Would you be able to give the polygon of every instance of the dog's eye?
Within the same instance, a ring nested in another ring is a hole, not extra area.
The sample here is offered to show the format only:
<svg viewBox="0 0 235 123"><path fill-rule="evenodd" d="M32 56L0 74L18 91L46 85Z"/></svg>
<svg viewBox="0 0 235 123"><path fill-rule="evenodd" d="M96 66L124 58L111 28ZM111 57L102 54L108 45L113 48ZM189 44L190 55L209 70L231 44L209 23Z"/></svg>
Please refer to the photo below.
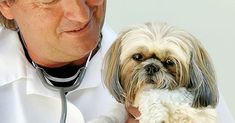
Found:
<svg viewBox="0 0 235 123"><path fill-rule="evenodd" d="M170 66L171 66L175 65L174 61L169 59L165 61L164 64Z"/></svg>
<svg viewBox="0 0 235 123"><path fill-rule="evenodd" d="M137 54L132 55L132 58L137 61L141 61L143 59L143 55L139 53L135 53Z"/></svg>

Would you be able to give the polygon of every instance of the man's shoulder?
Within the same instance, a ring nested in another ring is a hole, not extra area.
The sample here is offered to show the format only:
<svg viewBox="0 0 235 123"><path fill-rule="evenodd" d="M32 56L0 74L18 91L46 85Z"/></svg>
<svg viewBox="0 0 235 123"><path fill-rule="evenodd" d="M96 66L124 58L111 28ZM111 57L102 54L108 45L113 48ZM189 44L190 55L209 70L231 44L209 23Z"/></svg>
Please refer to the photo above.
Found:
<svg viewBox="0 0 235 123"><path fill-rule="evenodd" d="M107 37L110 38L116 38L117 36L116 32L114 32L114 31L109 25L105 24L104 25L104 26L102 30L102 32L108 35Z"/></svg>
<svg viewBox="0 0 235 123"><path fill-rule="evenodd" d="M11 30L4 27L0 26L0 38L2 41L2 38L5 38L10 35L14 33L16 33L16 31Z"/></svg>
<svg viewBox="0 0 235 123"><path fill-rule="evenodd" d="M8 29L2 28L0 28L0 68L0 86L1 86L16 80L23 76L26 75L25 71L24 69L26 68L25 61L24 52L18 37L17 32Z"/></svg>
<svg viewBox="0 0 235 123"><path fill-rule="evenodd" d="M14 54L16 53L14 52L19 52L20 48L20 43L19 38L17 34L17 32L7 29L0 27L0 56L7 56L9 57ZM3 57L0 57L1 58Z"/></svg>

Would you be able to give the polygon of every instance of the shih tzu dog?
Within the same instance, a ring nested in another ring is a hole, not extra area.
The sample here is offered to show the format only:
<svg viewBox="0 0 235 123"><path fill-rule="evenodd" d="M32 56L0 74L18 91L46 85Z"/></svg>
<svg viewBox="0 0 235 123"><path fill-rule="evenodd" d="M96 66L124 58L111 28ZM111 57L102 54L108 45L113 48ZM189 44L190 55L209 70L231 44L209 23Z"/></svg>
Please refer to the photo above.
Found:
<svg viewBox="0 0 235 123"><path fill-rule="evenodd" d="M165 23L152 22L154 23L146 23L142 25L133 26L122 32L108 51L105 58L103 76L104 82L110 93L114 96L117 101L126 105L129 105L140 108L141 116L137 118L141 123L216 123L217 121L215 108L218 101L218 93L213 66L208 54L199 41L189 33L185 31L168 25ZM102 119L104 123L124 123L122 113L117 113L117 115L113 115L115 121L107 117Z"/></svg>

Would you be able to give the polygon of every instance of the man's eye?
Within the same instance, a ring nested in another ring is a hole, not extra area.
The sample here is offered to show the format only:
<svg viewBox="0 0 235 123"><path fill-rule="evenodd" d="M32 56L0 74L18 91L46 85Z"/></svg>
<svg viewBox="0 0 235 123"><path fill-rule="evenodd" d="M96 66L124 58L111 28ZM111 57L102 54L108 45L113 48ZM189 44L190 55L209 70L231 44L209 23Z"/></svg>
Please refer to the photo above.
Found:
<svg viewBox="0 0 235 123"><path fill-rule="evenodd" d="M137 61L141 61L143 59L143 55L139 53L134 54L132 55L132 59L136 60Z"/></svg>
<svg viewBox="0 0 235 123"><path fill-rule="evenodd" d="M60 0L40 0L40 3L44 5L51 5L56 3Z"/></svg>

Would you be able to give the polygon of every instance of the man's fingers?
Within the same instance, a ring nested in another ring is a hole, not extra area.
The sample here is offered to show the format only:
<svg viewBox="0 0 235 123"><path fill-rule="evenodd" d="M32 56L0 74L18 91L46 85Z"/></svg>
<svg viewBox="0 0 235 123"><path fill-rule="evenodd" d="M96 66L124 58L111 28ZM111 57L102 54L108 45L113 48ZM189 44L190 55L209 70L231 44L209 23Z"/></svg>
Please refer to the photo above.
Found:
<svg viewBox="0 0 235 123"><path fill-rule="evenodd" d="M128 123L139 123L139 121L131 117L128 117L127 121L125 122Z"/></svg>
<svg viewBox="0 0 235 123"><path fill-rule="evenodd" d="M132 117L137 118L140 116L140 112L139 112L138 108L130 106L128 107L126 107L127 112L132 116Z"/></svg>

